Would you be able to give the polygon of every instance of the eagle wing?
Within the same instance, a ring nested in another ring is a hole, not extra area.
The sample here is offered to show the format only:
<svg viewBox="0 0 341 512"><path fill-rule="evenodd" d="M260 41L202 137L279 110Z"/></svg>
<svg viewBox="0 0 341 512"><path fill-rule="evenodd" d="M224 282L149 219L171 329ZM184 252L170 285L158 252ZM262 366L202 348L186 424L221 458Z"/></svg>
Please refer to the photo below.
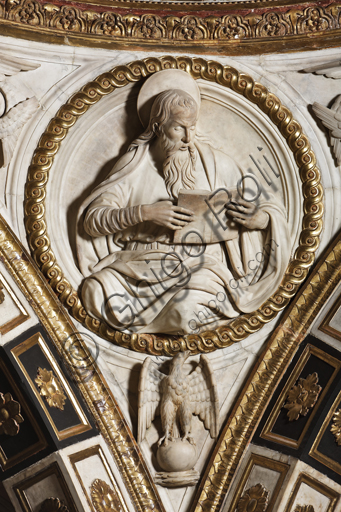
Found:
<svg viewBox="0 0 341 512"><path fill-rule="evenodd" d="M36 69L41 66L39 64L33 63L20 58L15 58L11 56L3 54L0 54L0 81L4 80L6 76L12 76L17 74L21 71L28 71Z"/></svg>
<svg viewBox="0 0 341 512"><path fill-rule="evenodd" d="M219 405L217 389L213 371L208 358L204 355L201 355L200 362L194 371L186 378L189 385L189 399L193 414L197 415L204 424L205 428L210 431L211 438L216 438L218 434L219 424Z"/></svg>
<svg viewBox="0 0 341 512"><path fill-rule="evenodd" d="M159 371L157 366L150 357L147 357L144 362L142 367L139 384L138 393L139 391L138 400L138 443L141 443L145 437L146 431L150 426L155 417L159 414L159 405L161 400L160 383L166 375Z"/></svg>
<svg viewBox="0 0 341 512"><path fill-rule="evenodd" d="M21 130L24 125L31 117L38 108L39 104L35 97L31 98L19 103L8 111L4 116L0 118L0 137L2 144L3 159L2 166L7 166L13 154Z"/></svg>
<svg viewBox="0 0 341 512"><path fill-rule="evenodd" d="M340 60L336 60L325 63L321 65L317 65L312 67L306 68L302 71L309 73L314 73L320 75L324 75L329 78L337 79L341 79L341 64Z"/></svg>
<svg viewBox="0 0 341 512"><path fill-rule="evenodd" d="M316 102L312 106L313 110L316 115L322 122L325 127L329 130L330 134L330 140L336 160L338 165L341 165L341 95L339 95L333 104L331 109L328 108Z"/></svg>

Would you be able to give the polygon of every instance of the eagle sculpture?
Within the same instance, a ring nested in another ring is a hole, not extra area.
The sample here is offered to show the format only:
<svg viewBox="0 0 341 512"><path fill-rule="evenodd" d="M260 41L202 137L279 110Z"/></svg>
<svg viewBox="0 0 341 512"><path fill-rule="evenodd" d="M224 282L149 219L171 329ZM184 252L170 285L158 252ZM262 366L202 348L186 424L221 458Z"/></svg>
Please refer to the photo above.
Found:
<svg viewBox="0 0 341 512"><path fill-rule="evenodd" d="M183 370L184 364L190 355L190 351L178 353L171 361L168 375L160 372L157 365L148 356L144 361L140 377L139 388L138 440L140 444L145 437L147 430L156 416L161 415L163 435L157 444L167 446L169 442L181 437L183 441L187 439L190 444L195 444L194 439L190 436L192 428L192 416L197 415L204 424L205 428L209 431L212 439L218 436L219 407L217 389L212 368L208 359L205 355L201 355L199 365L188 375Z"/></svg>
<svg viewBox="0 0 341 512"><path fill-rule="evenodd" d="M10 77L17 74L22 71L29 71L38 68L41 64L33 64L20 59L0 54L0 167L6 167L10 162L21 131L25 123L29 120L39 107L39 103L34 96L19 100L21 93L16 90L15 84L10 81Z"/></svg>
<svg viewBox="0 0 341 512"><path fill-rule="evenodd" d="M321 120L323 124L329 131L330 141L337 164L339 167L341 164L341 95L339 95L334 102L330 109L316 102L312 105L313 110L317 117Z"/></svg>

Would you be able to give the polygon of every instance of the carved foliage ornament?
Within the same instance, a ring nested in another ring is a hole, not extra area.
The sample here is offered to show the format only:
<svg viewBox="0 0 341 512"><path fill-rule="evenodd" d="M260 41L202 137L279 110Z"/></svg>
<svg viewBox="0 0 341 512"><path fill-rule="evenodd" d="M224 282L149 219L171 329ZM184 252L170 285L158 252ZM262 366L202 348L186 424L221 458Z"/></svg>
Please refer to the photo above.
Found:
<svg viewBox="0 0 341 512"><path fill-rule="evenodd" d="M290 421L298 420L300 416L306 416L308 412L315 404L322 389L321 386L317 385L318 381L318 376L316 372L307 377L306 379L300 378L297 384L292 387L288 394L287 401L289 402L283 407L288 410L287 415Z"/></svg>
<svg viewBox="0 0 341 512"><path fill-rule="evenodd" d="M195 506L195 512L218 511L222 505L239 461L239 454L243 452L258 420L265 409L269 395L273 390L286 366L287 361L291 359L315 318L325 300L335 289L341 278L341 268L339 264L341 256L341 234L331 244L324 259L319 262L302 289L301 293L292 303L285 320L268 341L264 357L254 369L254 373L246 391L240 398L235 411L226 424L222 435L217 442L216 454L202 477L202 487ZM81 361L71 367L73 375L80 380L86 401L93 414L99 414L101 419L100 426L101 432L107 437L111 449L122 469L124 481L131 494L135 507L141 512L149 509L159 512L163 510L157 491L154 485L140 460L140 455L131 433L127 430L121 414L115 401L108 391L97 368L93 368L93 373L89 378L83 379ZM62 309L47 287L43 279L4 219L0 216L0 253L6 267L28 300L32 301L39 317L49 328L56 345L64 357L68 357L68 346L64 341L75 335L73 327L66 312ZM80 337L73 342L89 355L85 344Z"/></svg>
<svg viewBox="0 0 341 512"><path fill-rule="evenodd" d="M341 409L340 409L334 413L333 418L333 422L331 428L331 433L334 435L336 443L340 446L341 446Z"/></svg>
<svg viewBox="0 0 341 512"><path fill-rule="evenodd" d="M57 377L52 372L42 368L38 368L37 379L36 377L35 381L39 389L40 395L44 397L50 407L54 407L64 411L64 406L66 399L63 389Z"/></svg>
<svg viewBox="0 0 341 512"><path fill-rule="evenodd" d="M282 105L278 98L247 75L240 73L232 67L198 58L178 57L162 57L161 59L150 58L114 68L111 72L104 73L73 96L69 100L59 111L57 117L51 120L37 147L30 166L26 188L26 201L25 206L26 224L30 245L35 259L63 304L70 309L72 315L79 321L86 324L87 328L113 342L130 349L157 355L163 354L174 355L180 351L189 350L193 353L200 352L208 352L231 345L244 339L250 334L257 331L285 308L305 278L314 260L314 254L319 244L319 235L321 231L323 209L322 200L323 192L315 157L308 140L288 109ZM286 139L298 165L303 186L304 210L303 228L299 245L276 293L255 312L242 315L216 331L208 331L198 335L192 334L181 337L137 334L128 335L110 328L104 323L94 319L86 313L77 294L57 263L46 227L45 210L46 188L50 171L56 154L69 130L86 111L104 96L132 82L136 82L161 70L170 68L181 69L187 72L195 79L201 78L213 81L243 95L269 116L272 121Z"/></svg>
<svg viewBox="0 0 341 512"><path fill-rule="evenodd" d="M123 512L123 510L119 498L117 494L107 483L100 479L96 479L91 486L91 500L96 512Z"/></svg>
<svg viewBox="0 0 341 512"><path fill-rule="evenodd" d="M311 505L304 505L306 506L297 505L294 512L314 512L314 507Z"/></svg>
<svg viewBox="0 0 341 512"><path fill-rule="evenodd" d="M24 420L20 413L21 407L19 403L13 399L10 393L6 393L4 396L1 392L0 395L0 434L8 434L6 435L14 436L18 434L20 429L19 424L23 422Z"/></svg>
<svg viewBox="0 0 341 512"><path fill-rule="evenodd" d="M262 484L257 484L246 491L240 499L237 505L237 512L264 512L267 506L269 493Z"/></svg>
<svg viewBox="0 0 341 512"><path fill-rule="evenodd" d="M249 10L244 8L243 15L239 14L242 4L239 8L238 15L220 16L212 16L211 9L207 17L171 14L166 15L133 13L121 14L108 10L101 13L89 9L88 5L80 6L84 9L64 5L49 3L41 3L34 0L19 0L15 2L8 0L0 8L0 15L4 20L31 27L43 27L52 32L66 32L71 34L96 35L106 39L157 40L206 41L230 39L252 39L289 36L322 32L336 29L340 27L339 15L340 5L321 7L289 8L287 12L283 12L283 7L279 10L272 9L271 13L259 9L257 13L251 14ZM200 4L201 10L205 8L205 4Z"/></svg>
<svg viewBox="0 0 341 512"><path fill-rule="evenodd" d="M43 502L39 511L40 512L69 512L69 510L67 506L63 504L64 503L57 498L48 498Z"/></svg>

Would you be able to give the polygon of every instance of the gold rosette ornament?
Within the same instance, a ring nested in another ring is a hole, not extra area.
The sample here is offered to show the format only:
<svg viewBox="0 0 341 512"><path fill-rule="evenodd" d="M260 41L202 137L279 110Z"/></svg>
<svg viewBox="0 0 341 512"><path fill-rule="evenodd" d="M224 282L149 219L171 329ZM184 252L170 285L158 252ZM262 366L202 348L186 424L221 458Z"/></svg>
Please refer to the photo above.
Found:
<svg viewBox="0 0 341 512"><path fill-rule="evenodd" d="M338 411L334 413L332 426L331 427L331 433L334 435L336 443L340 446L341 444L341 409L338 410Z"/></svg>
<svg viewBox="0 0 341 512"><path fill-rule="evenodd" d="M6 393L4 396L1 392L0 395L0 434L6 434L12 436L18 435L20 429L19 424L23 422L24 420L20 413L21 406L18 402L14 401L10 393Z"/></svg>
<svg viewBox="0 0 341 512"><path fill-rule="evenodd" d="M269 493L261 484L257 484L246 491L240 499L237 506L237 512L264 512L267 506Z"/></svg>
<svg viewBox="0 0 341 512"><path fill-rule="evenodd" d="M107 483L100 479L96 479L91 486L91 496L92 502L94 507L97 512L123 512L123 510L119 499L116 493Z"/></svg>
<svg viewBox="0 0 341 512"><path fill-rule="evenodd" d="M57 498L47 498L43 503L41 507L39 512L69 512L69 510L65 504Z"/></svg>
<svg viewBox="0 0 341 512"><path fill-rule="evenodd" d="M306 379L300 378L297 384L289 391L287 399L288 403L283 407L289 410L287 414L289 421L293 421L299 419L299 416L306 416L310 408L314 406L322 389L321 386L317 385L318 381L318 376L316 372L307 377Z"/></svg>
<svg viewBox="0 0 341 512"><path fill-rule="evenodd" d="M66 399L63 389L58 379L54 376L53 372L42 368L38 368L38 372L37 377L35 381L39 388L40 395L44 397L50 407L54 407L63 410Z"/></svg>

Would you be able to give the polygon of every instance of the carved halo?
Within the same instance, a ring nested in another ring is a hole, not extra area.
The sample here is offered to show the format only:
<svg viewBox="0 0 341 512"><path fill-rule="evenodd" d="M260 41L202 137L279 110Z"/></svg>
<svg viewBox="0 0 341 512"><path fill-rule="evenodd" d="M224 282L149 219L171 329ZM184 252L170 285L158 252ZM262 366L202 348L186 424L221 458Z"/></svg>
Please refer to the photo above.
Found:
<svg viewBox="0 0 341 512"><path fill-rule="evenodd" d="M166 90L174 87L174 84L177 84L175 88L183 90L193 97L200 109L201 97L199 87L189 74L181 70L175 69L167 69L153 75L142 86L137 99L137 108L140 120L145 128L148 124L152 105L157 95Z"/></svg>
<svg viewBox="0 0 341 512"><path fill-rule="evenodd" d="M212 61L197 58L179 57L162 57L133 62L126 66L118 66L111 71L101 75L95 80L84 86L78 93L74 94L51 121L41 138L32 160L28 175L25 207L26 227L32 252L37 263L64 305L69 309L72 315L89 329L106 339L129 349L156 355L164 354L173 355L180 351L189 350L193 353L214 351L245 339L248 335L257 331L284 309L305 279L309 269L314 261L314 254L319 244L319 237L322 227L323 204L322 203L323 191L314 153L298 122L294 120L290 111L282 105L279 99L260 84L255 82L250 76L240 73L234 68ZM76 291L65 276L55 257L47 230L45 214L46 187L53 162L62 142L75 122L104 96L131 83L137 81L166 69L181 69L195 79L201 79L216 83L245 97L265 113L283 136L297 163L303 187L304 209L303 225L298 246L284 275L279 289L255 312L241 315L217 330L181 336L138 334L127 334L117 331L87 314Z"/></svg>

